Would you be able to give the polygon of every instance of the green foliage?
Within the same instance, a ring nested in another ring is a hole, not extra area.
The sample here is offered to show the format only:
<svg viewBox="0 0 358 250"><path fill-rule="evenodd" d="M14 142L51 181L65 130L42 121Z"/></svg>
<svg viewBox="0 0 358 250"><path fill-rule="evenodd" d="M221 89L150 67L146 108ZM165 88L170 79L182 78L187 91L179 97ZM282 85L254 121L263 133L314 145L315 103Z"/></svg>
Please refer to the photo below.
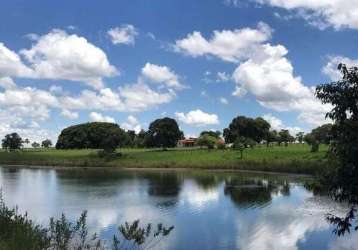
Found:
<svg viewBox="0 0 358 250"><path fill-rule="evenodd" d="M48 139L47 139L43 141L42 140L41 146L44 148L48 148L52 146L52 141Z"/></svg>
<svg viewBox="0 0 358 250"><path fill-rule="evenodd" d="M296 135L296 140L301 144L302 144L304 140L304 135L305 137L304 132L298 132Z"/></svg>
<svg viewBox="0 0 358 250"><path fill-rule="evenodd" d="M23 141L22 140L20 136L16 133L10 133L12 134L7 134L3 140L2 141L2 148L9 151L14 151L20 149L21 149Z"/></svg>
<svg viewBox="0 0 358 250"><path fill-rule="evenodd" d="M35 148L35 149L40 147L40 144L36 142L34 142L30 145L34 148Z"/></svg>
<svg viewBox="0 0 358 250"><path fill-rule="evenodd" d="M282 142L283 144L284 142L285 146L289 146L288 145L289 142L293 142L294 141L294 137L290 135L289 131L284 129L282 129L278 134L278 141L280 146Z"/></svg>
<svg viewBox="0 0 358 250"><path fill-rule="evenodd" d="M239 137L243 137L250 138L258 143L267 138L268 133L270 128L270 124L266 121L260 117L255 119L244 117L246 116L239 116L234 118L230 124L228 128L224 129L224 133L223 134L226 142L230 143L234 143Z"/></svg>
<svg viewBox="0 0 358 250"><path fill-rule="evenodd" d="M342 74L342 80L317 86L316 91L316 96L325 104L331 104L333 108L326 116L333 120L334 124L331 128L331 144L330 157L335 165L334 170L328 173L325 183L327 184L330 195L337 201L346 202L353 206L346 216L342 218L331 215L327 218L331 223L335 224L337 227L335 232L339 235L349 232L354 223L356 212L355 207L358 203L358 124L358 67L348 68L343 64L339 64L338 68ZM356 231L358 227L354 227Z"/></svg>
<svg viewBox="0 0 358 250"><path fill-rule="evenodd" d="M254 149L245 151L245 159L238 161L238 152L235 150L212 150L182 149L181 148L173 149L163 152L161 148L141 149L123 148L119 151L123 154L123 157L114 157L109 160L105 157L100 159L97 155L97 150L88 149L84 150L59 150L49 149L33 150L10 154L5 152L0 152L0 164L7 164L70 167L113 167L136 168L139 166L143 168L194 168L217 169L232 169L255 170L298 173L314 174L316 172L320 172L327 167L325 156L327 152L327 145L321 145L318 153L313 154L309 152L309 145L301 145L291 144L287 147L283 147L273 146L268 148L264 147L255 147Z"/></svg>
<svg viewBox="0 0 358 250"><path fill-rule="evenodd" d="M207 135L217 138L215 139L219 139L221 134L221 132L219 131L203 131L201 132L199 137L206 135Z"/></svg>
<svg viewBox="0 0 358 250"><path fill-rule="evenodd" d="M208 134L204 134L197 139L196 144L201 147L204 146L208 148L209 149L213 149L218 142L218 139L215 137Z"/></svg>
<svg viewBox="0 0 358 250"><path fill-rule="evenodd" d="M243 159L243 151L245 150L246 146L245 144L247 139L244 137L240 137L236 139L233 145L233 149L238 150L240 153L240 159Z"/></svg>
<svg viewBox="0 0 358 250"><path fill-rule="evenodd" d="M108 152L113 152L120 144L126 137L125 132L117 124L101 122L95 122L91 123L87 123L73 126L63 129L58 139L56 146L57 149L80 149L85 148L102 149Z"/></svg>
<svg viewBox="0 0 358 250"><path fill-rule="evenodd" d="M171 148L176 146L179 139L183 137L183 133L179 129L177 122L173 119L166 117L167 118L158 119L152 122L150 125L145 138L145 143L147 147L154 147Z"/></svg>
<svg viewBox="0 0 358 250"><path fill-rule="evenodd" d="M83 212L78 220L74 223L70 222L63 213L60 219L50 218L49 227L47 228L36 224L28 218L27 214L23 215L19 214L16 209L9 209L5 204L0 193L0 248L3 250L67 250L74 249L78 250L93 249L104 249L109 247L116 250L123 249L128 249L129 244L131 249L147 249L155 247L161 240L170 234L174 227L166 227L159 223L154 231L152 225L148 224L144 227L140 226L139 219L131 223L126 222L118 227L118 235L113 235L112 242L105 242L100 240L96 234L90 236L88 231L87 220L87 211Z"/></svg>

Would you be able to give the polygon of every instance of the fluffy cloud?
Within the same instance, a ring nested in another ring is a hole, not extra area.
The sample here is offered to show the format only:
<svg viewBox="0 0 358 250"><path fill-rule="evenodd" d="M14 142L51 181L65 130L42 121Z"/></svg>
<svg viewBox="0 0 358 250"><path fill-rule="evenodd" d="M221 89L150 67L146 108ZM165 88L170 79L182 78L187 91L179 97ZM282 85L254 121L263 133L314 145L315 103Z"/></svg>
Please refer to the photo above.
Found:
<svg viewBox="0 0 358 250"><path fill-rule="evenodd" d="M29 76L33 74L32 70L25 65L24 65L19 56L19 55L9 49L2 43L0 43L0 76Z"/></svg>
<svg viewBox="0 0 358 250"><path fill-rule="evenodd" d="M222 60L237 63L238 65L232 76L236 86L233 95L239 97L244 96L247 92L253 95L259 103L264 107L278 111L295 111L299 112L299 119L304 122L312 126L319 124L324 120L325 113L330 110L330 106L321 104L321 102L314 97L314 87L309 87L303 84L301 78L293 73L293 67L291 63L287 58L287 49L282 45L273 45L267 42L271 37L272 29L267 25L261 22L256 29L247 28L230 31L226 30L220 31L215 31L213 36L209 41L202 37L200 33L196 32L189 34L187 38L176 41L176 47L178 51L182 51L192 56L198 56L211 55L216 56ZM227 80L227 76L221 75Z"/></svg>
<svg viewBox="0 0 358 250"><path fill-rule="evenodd" d="M204 112L199 109L195 110L193 110L185 114L182 112L176 112L175 115L178 120L183 123L199 127L200 126L215 125L219 124L219 120L217 115L215 114L209 114Z"/></svg>
<svg viewBox="0 0 358 250"><path fill-rule="evenodd" d="M94 110L108 110L126 112L137 112L146 110L171 101L175 97L175 93L171 91L158 92L152 89L147 85L143 83L137 83L121 87L116 91L109 88L102 89L98 91L84 90L77 96L65 96L59 97L62 108L70 110L85 109Z"/></svg>
<svg viewBox="0 0 358 250"><path fill-rule="evenodd" d="M343 63L347 65L347 67L357 66L358 64L358 59L351 59L347 57L339 56L331 56L333 57L329 57L329 59L327 63L322 70L322 72L328 76L329 76L332 81L336 81L343 78L341 74L337 69L339 63Z"/></svg>
<svg viewBox="0 0 358 250"><path fill-rule="evenodd" d="M282 129L286 129L289 130L290 134L294 136L299 132L303 131L304 130L299 127L294 126L296 127L285 126L283 122L278 118L274 116L271 114L266 114L261 117L271 124L271 129L273 129L279 131Z"/></svg>
<svg viewBox="0 0 358 250"><path fill-rule="evenodd" d="M115 119L109 116L102 115L101 113L93 112L92 111L89 115L90 120L94 122L104 122L115 123Z"/></svg>
<svg viewBox="0 0 358 250"><path fill-rule="evenodd" d="M255 2L262 4L266 4L275 7L279 7L288 10L297 12L297 14L307 20L309 23L319 27L320 28L324 28L328 26L331 26L337 29L347 27L351 28L356 29L358 28L358 13L355 7L357 6L358 2L357 0L317 0L313 1L301 0L253 0ZM231 2L237 2L236 0Z"/></svg>
<svg viewBox="0 0 358 250"><path fill-rule="evenodd" d="M324 105L314 97L314 87L308 87L303 84L300 77L294 76L293 71L293 67L291 63L286 57L287 51L285 47L281 45L273 46L269 44L263 44L251 58L238 66L233 75L233 77L240 90L244 89L254 95L259 103L263 106L278 111L296 111L301 112L299 116L301 120L312 126L319 124L324 120L325 113L332 108L328 105Z"/></svg>
<svg viewBox="0 0 358 250"><path fill-rule="evenodd" d="M62 116L68 119L73 120L78 118L79 116L80 115L76 112L72 112L66 109L65 109L61 111L61 116Z"/></svg>
<svg viewBox="0 0 358 250"><path fill-rule="evenodd" d="M179 81L179 77L176 73L166 66L162 66L149 63L146 63L144 67L142 69L142 75L146 78L153 82L157 83L164 84L168 87L178 89L182 89L183 87Z"/></svg>
<svg viewBox="0 0 358 250"><path fill-rule="evenodd" d="M51 32L38 38L38 39L31 49L24 49L19 52L26 58L30 65L30 66L33 71L31 75L22 74L21 76L26 76L35 78L52 79L62 79L83 82L97 89L103 87L102 77L109 77L117 74L116 68L110 64L105 53L99 48L90 43L83 37L78 36L74 34L71 35L62 30L52 30Z"/></svg>
<svg viewBox="0 0 358 250"><path fill-rule="evenodd" d="M135 38L138 34L137 29L132 25L126 24L128 25L122 25L121 27L117 27L110 29L107 33L111 40L113 44L118 45L116 44L134 45L135 43Z"/></svg>
<svg viewBox="0 0 358 250"><path fill-rule="evenodd" d="M133 130L138 134L141 130L142 128L139 122L135 116L129 115L124 123L120 124L122 125L120 126L126 130Z"/></svg>
<svg viewBox="0 0 358 250"><path fill-rule="evenodd" d="M204 38L200 32L196 31L186 37L186 38L176 41L174 47L177 52L181 52L189 55L195 57L207 55L210 56L210 55L218 57L223 60L231 62L237 62L250 56L255 50L258 45L270 39L272 31L268 25L264 23L259 23L257 29L248 28L238 29L232 31L230 30L214 31L212 37L209 39Z"/></svg>

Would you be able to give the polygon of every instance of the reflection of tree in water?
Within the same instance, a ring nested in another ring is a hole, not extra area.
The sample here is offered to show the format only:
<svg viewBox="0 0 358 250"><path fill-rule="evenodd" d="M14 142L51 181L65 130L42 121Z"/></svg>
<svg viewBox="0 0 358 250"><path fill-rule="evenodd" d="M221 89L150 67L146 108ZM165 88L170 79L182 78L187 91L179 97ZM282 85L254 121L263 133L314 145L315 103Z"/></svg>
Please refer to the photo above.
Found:
<svg viewBox="0 0 358 250"><path fill-rule="evenodd" d="M243 208L264 206L271 202L273 194L277 194L279 193L286 196L290 194L290 187L288 182L278 183L270 180L256 179L248 179L236 178L234 179L230 179L225 181L225 185L224 190L225 195L229 195L232 201L238 206Z"/></svg>
<svg viewBox="0 0 358 250"><path fill-rule="evenodd" d="M182 178L178 174L174 173L160 173L158 174L151 174L147 176L149 182L148 193L151 197L152 196L159 198L157 205L165 207L169 207L175 205L178 200L178 196L180 192L182 183Z"/></svg>
<svg viewBox="0 0 358 250"><path fill-rule="evenodd" d="M223 178L220 178L216 175L211 173L207 174L203 173L205 174L192 176L198 186L205 190L207 190L217 188L217 186L221 183L222 179Z"/></svg>

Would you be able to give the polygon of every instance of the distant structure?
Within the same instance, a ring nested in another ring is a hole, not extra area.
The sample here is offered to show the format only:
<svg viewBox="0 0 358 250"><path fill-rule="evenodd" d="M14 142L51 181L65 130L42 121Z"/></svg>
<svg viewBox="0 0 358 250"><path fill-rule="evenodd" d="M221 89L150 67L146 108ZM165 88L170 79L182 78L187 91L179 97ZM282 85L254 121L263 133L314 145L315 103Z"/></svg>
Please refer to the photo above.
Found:
<svg viewBox="0 0 358 250"><path fill-rule="evenodd" d="M178 141L178 147L194 147L196 142L197 138L191 137L187 138L186 138Z"/></svg>

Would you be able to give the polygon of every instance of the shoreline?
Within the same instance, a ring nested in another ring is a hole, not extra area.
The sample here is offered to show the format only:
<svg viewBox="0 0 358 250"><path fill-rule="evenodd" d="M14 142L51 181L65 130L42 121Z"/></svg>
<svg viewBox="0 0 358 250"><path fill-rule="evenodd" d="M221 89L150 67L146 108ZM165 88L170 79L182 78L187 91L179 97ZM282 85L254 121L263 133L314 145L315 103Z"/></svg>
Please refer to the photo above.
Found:
<svg viewBox="0 0 358 250"><path fill-rule="evenodd" d="M178 172L202 171L209 172L217 172L221 173L226 172L231 172L254 173L260 174L281 175L286 175L301 177L314 177L313 174L302 173L286 172L270 171L256 170L251 170L235 168L208 168L188 167L184 168L176 167L171 168L165 167L114 167L110 166L98 167L74 166L70 167L62 166L36 165L12 164L4 164L0 163L0 168L2 167L16 169L27 169L40 170L38 169L45 170L67 171L81 170L79 171L89 170L100 171L98 170L109 171L146 171L153 172L157 171Z"/></svg>

